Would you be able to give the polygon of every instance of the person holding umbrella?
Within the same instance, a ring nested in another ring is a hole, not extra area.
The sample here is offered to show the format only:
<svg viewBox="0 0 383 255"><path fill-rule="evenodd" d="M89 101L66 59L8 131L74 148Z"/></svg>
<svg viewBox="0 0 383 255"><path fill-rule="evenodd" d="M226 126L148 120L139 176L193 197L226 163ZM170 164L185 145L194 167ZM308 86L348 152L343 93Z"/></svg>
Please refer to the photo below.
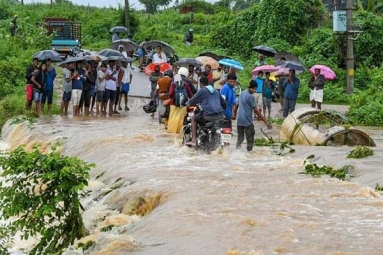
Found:
<svg viewBox="0 0 383 255"><path fill-rule="evenodd" d="M321 74L321 70L319 68L315 68L314 74L313 75L310 79L308 83L309 88L311 89L310 96L311 106L315 109L317 105L317 107L320 111L323 100L323 90L325 83L325 79L324 75Z"/></svg>

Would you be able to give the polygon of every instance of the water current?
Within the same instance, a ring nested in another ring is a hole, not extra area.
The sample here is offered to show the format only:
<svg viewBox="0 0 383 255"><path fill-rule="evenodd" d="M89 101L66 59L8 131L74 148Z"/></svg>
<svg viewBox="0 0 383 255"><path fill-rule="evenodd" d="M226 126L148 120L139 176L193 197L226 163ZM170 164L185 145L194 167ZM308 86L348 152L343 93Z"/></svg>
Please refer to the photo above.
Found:
<svg viewBox="0 0 383 255"><path fill-rule="evenodd" d="M216 152L211 155L203 155L189 148L181 147L179 137L168 133L153 119L142 111L143 99L133 99L130 112L118 117L107 118L83 117L43 117L35 124L24 123L4 126L2 139L12 148L24 143L28 149L36 142L48 143L58 141L62 142L62 152L67 155L79 157L89 163L95 163L96 167L91 171L90 195L82 201L86 209L83 215L86 226L91 234L80 242L91 240L96 243L84 254L101 255L122 255L126 254L159 255L175 254L184 255L287 254L306 255L343 254L374 255L383 254L383 197L373 189L376 183L383 185L382 162L383 130L363 129L376 141L375 155L365 159L346 159L346 154L353 148L347 147L318 147L294 146L296 152L286 156L278 156L273 149L266 147L256 147L250 154L244 149L236 150L233 144L221 153ZM317 178L301 174L304 158L312 154L316 155L316 163L338 167L346 164L355 166L355 177L348 182L325 177ZM146 202L145 216L127 215L135 210L134 204ZM16 241L15 246L21 253L34 243ZM110 225L114 226L111 231L101 232L101 228ZM271 135L278 136L278 131L274 130Z"/></svg>

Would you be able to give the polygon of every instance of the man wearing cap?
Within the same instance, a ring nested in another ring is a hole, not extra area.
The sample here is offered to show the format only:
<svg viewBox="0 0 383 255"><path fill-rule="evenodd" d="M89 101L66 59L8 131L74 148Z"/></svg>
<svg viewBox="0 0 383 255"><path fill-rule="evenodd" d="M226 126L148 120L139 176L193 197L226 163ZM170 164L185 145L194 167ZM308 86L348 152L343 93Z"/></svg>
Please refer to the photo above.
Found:
<svg viewBox="0 0 383 255"><path fill-rule="evenodd" d="M317 107L320 111L323 100L323 90L325 83L325 79L324 75L320 74L321 70L317 68L315 70L313 75L309 81L308 85L311 90L310 95L310 99L312 107L315 108Z"/></svg>
<svg viewBox="0 0 383 255"><path fill-rule="evenodd" d="M194 39L193 36L194 38L193 34L193 30L192 28L188 28L190 29L185 33L184 40L187 45L191 45L192 44Z"/></svg>
<svg viewBox="0 0 383 255"><path fill-rule="evenodd" d="M17 28L18 27L17 25L17 21L18 15L14 15L14 18L12 20L11 35L14 36Z"/></svg>
<svg viewBox="0 0 383 255"><path fill-rule="evenodd" d="M240 148L244 140L245 135L246 136L247 146L247 151L251 151L253 148L255 132L254 124L253 123L254 119L253 114L258 116L259 119L263 120L269 129L273 128L272 127L258 109L256 103L255 97L252 95L256 92L257 84L254 80L251 80L248 89L243 91L239 96L238 101L234 108L233 119L237 119L237 132L238 134L236 148Z"/></svg>
<svg viewBox="0 0 383 255"><path fill-rule="evenodd" d="M258 56L258 60L256 62L255 61L254 68L259 66L266 65L267 65L267 60L266 60L264 55L263 54L259 54Z"/></svg>

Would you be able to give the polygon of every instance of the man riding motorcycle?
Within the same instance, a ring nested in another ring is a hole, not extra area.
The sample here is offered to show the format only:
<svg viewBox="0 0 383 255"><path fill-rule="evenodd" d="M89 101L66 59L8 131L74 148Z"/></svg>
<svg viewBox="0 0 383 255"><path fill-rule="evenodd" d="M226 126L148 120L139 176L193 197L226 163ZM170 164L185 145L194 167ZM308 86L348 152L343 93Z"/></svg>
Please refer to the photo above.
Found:
<svg viewBox="0 0 383 255"><path fill-rule="evenodd" d="M207 77L203 76L200 79L200 83L201 89L187 102L187 106L193 106L199 104L203 110L203 112L197 113L192 117L191 121L192 137L192 141L186 143L185 145L193 147L196 146L197 128L197 124L202 124L203 126L207 122L223 121L225 118L224 113L224 109L226 109L226 101L218 91L214 89L211 85L208 85L208 81Z"/></svg>

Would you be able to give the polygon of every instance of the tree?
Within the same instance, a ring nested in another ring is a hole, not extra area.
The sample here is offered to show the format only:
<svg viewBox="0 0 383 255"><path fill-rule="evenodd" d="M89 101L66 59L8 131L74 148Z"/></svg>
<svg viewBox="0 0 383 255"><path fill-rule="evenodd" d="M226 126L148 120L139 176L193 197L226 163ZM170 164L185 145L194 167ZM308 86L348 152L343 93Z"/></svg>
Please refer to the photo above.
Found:
<svg viewBox="0 0 383 255"><path fill-rule="evenodd" d="M147 13L156 13L158 11L158 7L163 6L169 5L168 4L172 1L170 0L139 0L139 2L143 4L145 7Z"/></svg>
<svg viewBox="0 0 383 255"><path fill-rule="evenodd" d="M39 238L39 243L30 251L29 255L40 254L60 254L62 250L72 244L75 239L83 237L87 232L83 222L81 212L83 208L80 202L79 193L88 183L89 172L93 164L88 164L77 158L73 158L61 155L54 145L50 154L44 154L40 152L41 147L36 145L31 152L25 151L23 147L19 147L13 151L6 157L0 157L0 166L3 170L1 175L4 179L0 184L0 211L1 219L9 221L6 227L11 230L8 235L13 236L16 229L22 233L21 238L25 240L31 237ZM10 236L0 236L0 245L2 240ZM15 219L9 222L10 217Z"/></svg>
<svg viewBox="0 0 383 255"><path fill-rule="evenodd" d="M356 6L359 10L363 10L374 13L375 14L382 14L383 12L383 1L381 0L357 0L356 5Z"/></svg>

